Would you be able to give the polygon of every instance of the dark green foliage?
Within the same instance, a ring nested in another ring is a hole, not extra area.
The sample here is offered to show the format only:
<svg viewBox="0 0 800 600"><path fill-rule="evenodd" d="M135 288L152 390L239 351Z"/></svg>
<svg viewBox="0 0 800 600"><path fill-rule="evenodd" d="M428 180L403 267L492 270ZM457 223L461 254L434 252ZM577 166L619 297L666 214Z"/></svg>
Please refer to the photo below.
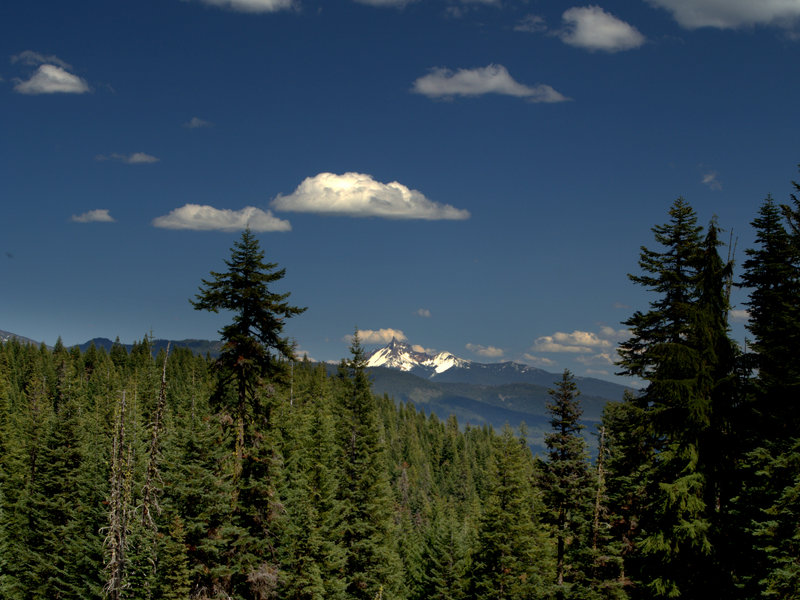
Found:
<svg viewBox="0 0 800 600"><path fill-rule="evenodd" d="M401 566L396 550L392 516L391 491L387 475L385 448L375 400L371 392L365 368L364 352L356 332L351 347L351 359L341 366L341 421L339 426L342 457L341 480L339 494L342 509L341 532L345 555L344 574L348 598L372 600L379 592L393 598L400 590L402 579Z"/></svg>
<svg viewBox="0 0 800 600"><path fill-rule="evenodd" d="M587 585L588 574L584 571L590 551L590 518L594 491L588 468L588 454L585 441L580 434L584 426L578 422L582 412L578 397L580 393L569 370L565 370L562 377L550 391L552 401L547 405L551 416L551 433L546 434L547 459L543 466L542 486L545 505L548 509L547 520L553 527L553 532L556 542L556 559L555 572L552 580L555 584L555 598L579 597Z"/></svg>
<svg viewBox="0 0 800 600"><path fill-rule="evenodd" d="M271 287L285 276L285 269L277 269L277 263L264 263L264 255L257 240L248 229L233 246L230 259L225 261L228 270L224 272L211 272L212 279L203 281L203 285L192 304L196 310L233 312L233 322L219 331L224 346L216 363L220 374L220 387L233 382L236 390L239 412L244 410L248 401L256 415L264 409L257 403L256 387L263 382L270 382L286 371L279 359L293 359L293 345L283 334L284 321L305 311L286 302L290 293L278 294ZM217 393L224 398L224 386Z"/></svg>
<svg viewBox="0 0 800 600"><path fill-rule="evenodd" d="M533 472L527 449L507 426L495 443L489 474L488 494L481 517L473 566L473 594L476 599L519 600L546 596L543 592L548 588L544 574L551 571L548 567L550 550L544 532L537 519L539 509L535 500L532 485Z"/></svg>
<svg viewBox="0 0 800 600"><path fill-rule="evenodd" d="M12 600L178 599L201 600L317 600L644 599L659 598L800 599L800 402L800 202L778 208L768 197L755 220L756 248L748 250L741 283L749 292L751 346L743 359L726 326L732 265L720 257L719 230L714 220L704 232L686 201L675 201L667 224L654 228L657 250L641 249L641 273L630 278L653 293L651 305L626 321L632 337L620 347L621 371L642 381L643 390L604 407L597 461L590 466L582 436L577 388L567 371L551 392L547 454L535 459L524 439L507 428L498 436L489 425L462 427L454 415L445 420L373 393L357 335L337 375L330 376L325 366L293 362L291 343L281 333L285 319L302 312L270 289L285 273L267 262L249 231L233 248L226 273L213 273L193 303L199 309L232 311L235 319L222 331L226 344L218 362L184 349L156 353L149 336L127 348L120 343L67 350L59 340L53 350L13 340L0 344L0 598Z"/></svg>
<svg viewBox="0 0 800 600"><path fill-rule="evenodd" d="M637 312L626 323L632 330L632 338L620 347L622 372L644 378L648 383L641 400L635 401L633 409L640 409L644 450L639 457L650 464L646 479L646 504L640 508L639 540L635 549L641 582L652 597L673 597L679 594L731 593L733 584L725 565L723 531L730 522L729 503L737 482L731 480L734 462L730 429L737 400L736 383L736 347L729 337L727 323L730 266L718 257L718 229L713 221L702 240L694 211L681 198L670 208L670 223L653 228L656 240L664 248L656 252L643 247L640 264L645 273L630 278L657 294L647 313ZM625 476L635 478L642 468L632 464L633 471ZM701 582L691 573L699 568L705 574Z"/></svg>

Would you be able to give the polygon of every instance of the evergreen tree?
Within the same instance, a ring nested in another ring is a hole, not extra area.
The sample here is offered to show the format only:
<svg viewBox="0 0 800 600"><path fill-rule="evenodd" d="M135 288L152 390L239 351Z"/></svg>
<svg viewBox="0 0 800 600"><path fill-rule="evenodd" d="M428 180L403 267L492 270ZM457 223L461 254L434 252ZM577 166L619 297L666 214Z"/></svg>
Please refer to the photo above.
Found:
<svg viewBox="0 0 800 600"><path fill-rule="evenodd" d="M356 331L351 346L351 357L340 369L341 383L342 419L340 427L342 458L342 477L339 488L342 505L341 539L345 550L344 573L348 598L372 600L378 595L384 595L388 598L397 596L402 580L401 564L396 553L392 519L391 490L388 481L384 446L375 402L366 370L364 351Z"/></svg>
<svg viewBox="0 0 800 600"><path fill-rule="evenodd" d="M579 588L585 587L587 576L583 568L589 561L590 548L589 544L590 532L589 516L593 491L588 469L588 454L585 441L579 433L585 428L579 421L582 411L578 397L580 393L570 372L565 370L555 388L549 390L552 400L547 406L552 432L545 434L545 442L548 452L543 475L544 502L549 511L548 521L554 526L556 545L555 597L560 598L580 597Z"/></svg>
<svg viewBox="0 0 800 600"><path fill-rule="evenodd" d="M538 512L533 495L531 457L523 441L516 437L507 425L495 445L489 474L488 495L481 518L473 567L473 597L479 600L519 600L546 597L547 585L542 574L549 568L547 541L535 517Z"/></svg>
<svg viewBox="0 0 800 600"><path fill-rule="evenodd" d="M234 312L233 322L220 330L223 346L216 364L219 375L217 398L223 402L227 396L226 388L229 383L235 387L235 401L229 409L237 421L237 458L241 462L245 438L245 428L248 418L268 417L268 407L261 402L263 395L256 392L263 383L272 383L286 373L281 359L294 359L292 342L282 334L285 320L302 313L306 309L290 305L287 301L289 293L278 294L271 287L285 276L285 269L277 269L277 263L264 263L264 255L257 240L247 228L231 250L231 259L224 261L229 270L222 272L211 272L212 279L202 281L203 285L192 304L195 309L216 312L222 310Z"/></svg>
<svg viewBox="0 0 800 600"><path fill-rule="evenodd" d="M728 334L727 321L730 266L718 258L718 229L713 221L704 240L700 239L695 213L681 198L670 209L671 223L654 228L656 241L665 247L661 252L643 248L640 263L646 274L630 277L658 294L647 313L637 312L626 323L632 330L632 338L620 347L622 373L639 376L648 381L641 402L652 464L647 492L648 502L641 514L641 536L638 551L642 561L640 575L651 597L670 597L680 594L699 595L731 590L729 567L719 552L718 538L726 520L731 485L724 478L731 473L730 422L736 401L734 384L736 349ZM699 568L707 575L700 581L690 574Z"/></svg>
<svg viewBox="0 0 800 600"><path fill-rule="evenodd" d="M786 437L794 434L800 427L800 367L796 358L800 350L800 247L785 228L780 210L771 197L767 197L752 225L755 230L757 247L745 251L748 257L744 263L740 285L750 290L747 306L749 313L747 328L754 337L750 347L753 367L757 370L754 411L759 424L754 431L769 432L769 437ZM760 439L764 433L757 433Z"/></svg>

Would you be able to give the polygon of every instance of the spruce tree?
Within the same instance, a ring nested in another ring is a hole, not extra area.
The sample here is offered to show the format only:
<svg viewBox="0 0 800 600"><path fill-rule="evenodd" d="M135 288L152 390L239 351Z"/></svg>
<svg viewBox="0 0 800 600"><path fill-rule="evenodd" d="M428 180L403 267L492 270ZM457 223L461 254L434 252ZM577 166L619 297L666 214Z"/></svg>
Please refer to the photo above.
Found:
<svg viewBox="0 0 800 600"><path fill-rule="evenodd" d="M651 466L648 474L647 505L642 507L640 536L637 551L641 565L639 576L652 597L668 597L730 591L732 584L724 558L720 554L720 531L726 521L731 489L726 477L732 471L729 427L736 400L734 381L736 349L728 334L727 321L730 268L718 255L718 229L713 221L705 238L701 240L694 210L680 198L670 209L670 223L653 229L661 250L642 249L640 264L645 273L630 278L657 294L646 314L638 311L625 323L631 328L632 337L620 347L622 373L643 378L648 384L637 404L641 408ZM700 568L706 575L701 581L690 574Z"/></svg>
<svg viewBox="0 0 800 600"><path fill-rule="evenodd" d="M277 263L264 263L264 254L257 240L247 228L231 250L231 258L224 262L228 268L225 272L211 272L212 278L203 282L200 292L191 303L196 310L207 310L215 313L221 310L233 312L233 322L220 330L223 347L216 364L219 376L216 397L237 421L237 459L241 462L245 437L245 430L248 420L264 417L269 421L269 407L262 401L265 395L257 393L258 387L284 377L287 369L281 359L294 360L293 344L283 333L285 320L302 313L307 309L290 305L287 300L290 294L273 292L273 285L285 277L285 269L277 269ZM226 406L227 388L229 384L235 389L235 399L231 406Z"/></svg>
<svg viewBox="0 0 800 600"><path fill-rule="evenodd" d="M545 444L548 451L543 473L544 502L548 510L546 519L553 525L556 545L555 597L560 598L578 597L581 593L578 589L586 587L585 565L590 561L590 527L591 501L594 496L588 468L588 454L585 440L580 434L584 427L579 421L582 411L578 397L580 393L570 372L565 370L555 388L548 390L552 400L547 405L552 430L545 435Z"/></svg>
<svg viewBox="0 0 800 600"><path fill-rule="evenodd" d="M364 351L356 331L351 346L351 358L340 367L340 377L342 412L340 426L340 446L342 454L342 477L339 488L342 507L341 537L345 552L344 574L347 594L351 599L372 600L377 596L395 597L401 588L402 568L396 550L392 518L391 491L387 475L385 447L375 401L367 374Z"/></svg>
<svg viewBox="0 0 800 600"><path fill-rule="evenodd" d="M481 517L473 566L472 596L478 600L526 600L530 598L545 597L544 591L548 588L543 574L548 567L548 545L537 519L539 510L534 499L531 457L524 441L515 436L510 427L506 426L501 435L496 441L490 465L487 496Z"/></svg>

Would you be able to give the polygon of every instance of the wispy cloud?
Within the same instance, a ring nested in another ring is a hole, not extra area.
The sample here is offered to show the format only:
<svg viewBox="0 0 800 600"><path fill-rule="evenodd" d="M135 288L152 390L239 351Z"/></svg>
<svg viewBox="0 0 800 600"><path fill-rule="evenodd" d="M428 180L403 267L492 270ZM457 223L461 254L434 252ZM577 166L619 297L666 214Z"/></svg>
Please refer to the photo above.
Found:
<svg viewBox="0 0 800 600"><path fill-rule="evenodd" d="M557 362L549 358L545 357L537 356L526 352L523 356L523 360L530 364L534 366L547 368L551 368L557 366Z"/></svg>
<svg viewBox="0 0 800 600"><path fill-rule="evenodd" d="M745 322L749 320L750 314L748 310L744 309L734 309L729 311L729 316L731 320L738 322Z"/></svg>
<svg viewBox="0 0 800 600"><path fill-rule="evenodd" d="M514 26L514 30L517 31L532 33L539 33L547 30L547 26L544 18L538 15L529 14L524 17Z"/></svg>
<svg viewBox="0 0 800 600"><path fill-rule="evenodd" d="M183 124L183 127L190 129L195 129L211 127L213 124L206 120L194 116L187 122Z"/></svg>
<svg viewBox="0 0 800 600"><path fill-rule="evenodd" d="M114 153L107 155L96 155L95 160L102 161L111 160L128 164L150 164L158 162L161 159L143 152L134 152L136 153L126 154Z"/></svg>
<svg viewBox="0 0 800 600"><path fill-rule="evenodd" d="M216 6L240 12L255 13L270 13L293 8L295 4L293 0L200 0L204 3L212 6Z"/></svg>
<svg viewBox="0 0 800 600"><path fill-rule="evenodd" d="M406 5L418 1L416 0L354 0L356 3L379 7L402 7Z"/></svg>
<svg viewBox="0 0 800 600"><path fill-rule="evenodd" d="M468 343L465 348L477 355L487 358L499 358L503 356L505 352L501 349L493 346L485 346L477 344Z"/></svg>
<svg viewBox="0 0 800 600"><path fill-rule="evenodd" d="M390 328L384 328L386 329L372 330L368 329L358 330L358 335L361 342L365 344L385 344L390 342L392 338L396 338L400 341L404 341L407 339L405 335L401 330L397 330ZM343 337L344 340L350 342L353 338L352 334Z"/></svg>
<svg viewBox="0 0 800 600"><path fill-rule="evenodd" d="M712 190L718 191L722 190L722 184L718 178L718 173L715 171L710 171L703 174L702 179L702 183L707 186Z"/></svg>
<svg viewBox="0 0 800 600"><path fill-rule="evenodd" d="M291 231L290 222L276 217L269 211L264 211L255 207L249 206L237 211L226 209L218 209L208 205L187 204L173 210L166 215L155 218L152 223L156 227L170 229L205 231L239 231L249 227L253 232L264 232Z"/></svg>
<svg viewBox="0 0 800 600"><path fill-rule="evenodd" d="M83 223L96 222L115 222L115 220L110 214L108 209L94 209L78 215L72 215L71 220L73 222Z"/></svg>
<svg viewBox="0 0 800 600"><path fill-rule="evenodd" d="M357 217L379 217L392 219L461 220L469 218L470 212L431 201L420 192L409 188L397 182L385 183L378 182L369 175L352 172L341 174L323 173L305 179L292 194L276 197L271 204L274 209L280 211L300 212Z"/></svg>
<svg viewBox="0 0 800 600"><path fill-rule="evenodd" d="M29 95L64 93L79 94L89 92L90 88L85 80L70 73L60 66L49 64L41 64L29 79L25 80L17 79L13 89L19 93Z"/></svg>
<svg viewBox="0 0 800 600"><path fill-rule="evenodd" d="M580 363L586 365L593 365L602 364L613 365L616 359L616 356L609 352L601 352L596 354L587 356L578 356L575 360Z"/></svg>
<svg viewBox="0 0 800 600"><path fill-rule="evenodd" d="M722 29L733 29L758 25L792 27L800 21L800 3L795 0L646 0L652 5L667 10L682 27L689 29L708 27Z"/></svg>
<svg viewBox="0 0 800 600"><path fill-rule="evenodd" d="M26 50L11 57L11 63L13 64L20 63L29 66L37 66L43 64L53 64L67 70L72 69L72 66L55 55L46 55L30 50Z"/></svg>
<svg viewBox="0 0 800 600"><path fill-rule="evenodd" d="M605 11L598 6L588 6L586 7L573 7L564 12L562 18L565 24L564 29L558 34L560 39L567 44L593 51L597 50L609 52L616 52L636 48L644 44L645 38L636 28Z"/></svg>
<svg viewBox="0 0 800 600"><path fill-rule="evenodd" d="M610 348L612 345L611 341L603 339L593 332L580 331L576 330L571 333L557 332L551 335L538 337L534 342L533 349L538 352L567 353L582 353L587 354L597 350L597 348Z"/></svg>
<svg viewBox="0 0 800 600"><path fill-rule="evenodd" d="M436 354L436 350L432 348L427 348L421 345L415 344L410 347L416 352L418 352L432 355Z"/></svg>
<svg viewBox="0 0 800 600"><path fill-rule="evenodd" d="M421 308L414 312L415 315L425 318L430 318L432 315L430 309Z"/></svg>
<svg viewBox="0 0 800 600"><path fill-rule="evenodd" d="M503 65L491 64L482 68L452 70L445 68L434 68L426 75L417 79L413 85L412 91L432 98L451 98L455 96L469 97L490 94L499 94L522 98L535 103L554 103L570 100L549 85L541 84L530 86L515 81Z"/></svg>

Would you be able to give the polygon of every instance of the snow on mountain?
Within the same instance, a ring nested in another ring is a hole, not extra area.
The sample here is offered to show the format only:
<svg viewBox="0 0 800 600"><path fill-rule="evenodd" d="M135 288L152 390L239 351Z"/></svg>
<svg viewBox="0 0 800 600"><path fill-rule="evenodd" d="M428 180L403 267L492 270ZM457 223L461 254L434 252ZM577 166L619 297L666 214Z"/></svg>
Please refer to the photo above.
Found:
<svg viewBox="0 0 800 600"><path fill-rule="evenodd" d="M448 352L441 352L433 356L424 352L416 351L408 344L393 338L388 345L373 352L367 359L367 367L388 367L408 372L415 370L432 371L431 375L442 373L454 367L466 367L470 366L470 361L459 358Z"/></svg>

